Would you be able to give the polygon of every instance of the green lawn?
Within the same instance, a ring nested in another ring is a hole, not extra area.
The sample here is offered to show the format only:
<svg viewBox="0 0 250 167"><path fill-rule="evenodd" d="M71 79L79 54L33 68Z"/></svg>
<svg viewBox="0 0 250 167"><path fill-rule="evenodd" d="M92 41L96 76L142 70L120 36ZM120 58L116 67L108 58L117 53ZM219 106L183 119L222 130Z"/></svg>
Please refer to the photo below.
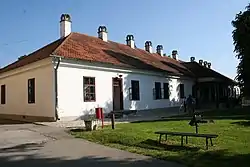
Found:
<svg viewBox="0 0 250 167"><path fill-rule="evenodd" d="M250 121L246 120L215 120L215 123L203 124L199 127L199 133L214 133L220 136L214 140L214 147L209 146L209 150L205 150L205 139L201 138L189 138L189 144L184 147L180 147L180 137L168 137L168 144L157 144L158 136L154 134L155 131L162 130L188 132L195 132L195 128L188 125L189 120L175 121L170 121L148 122L140 123L120 124L116 125L116 129L112 130L110 126L106 127L105 129L91 132L71 132L74 136L98 143L132 152L151 156L156 158L180 162L189 166L202 167L233 167L237 166L242 167L249 167L250 163Z"/></svg>

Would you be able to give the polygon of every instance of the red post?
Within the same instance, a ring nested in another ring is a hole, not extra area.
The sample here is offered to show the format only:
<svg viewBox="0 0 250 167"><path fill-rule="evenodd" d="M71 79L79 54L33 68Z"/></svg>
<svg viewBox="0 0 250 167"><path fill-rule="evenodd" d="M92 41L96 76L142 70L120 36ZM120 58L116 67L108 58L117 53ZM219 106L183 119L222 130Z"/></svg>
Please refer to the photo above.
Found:
<svg viewBox="0 0 250 167"><path fill-rule="evenodd" d="M95 109L96 114L96 118L100 120L102 120L102 128L104 128L104 118L103 109L99 107Z"/></svg>
<svg viewBox="0 0 250 167"><path fill-rule="evenodd" d="M96 114L96 118L99 119L101 119L101 107L100 109L99 107L95 109Z"/></svg>

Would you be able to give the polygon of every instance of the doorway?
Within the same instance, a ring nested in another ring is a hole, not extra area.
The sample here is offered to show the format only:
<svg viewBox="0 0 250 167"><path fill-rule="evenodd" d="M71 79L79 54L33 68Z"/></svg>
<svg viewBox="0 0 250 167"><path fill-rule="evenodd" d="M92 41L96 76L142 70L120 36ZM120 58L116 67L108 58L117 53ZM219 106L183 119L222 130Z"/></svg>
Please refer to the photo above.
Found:
<svg viewBox="0 0 250 167"><path fill-rule="evenodd" d="M123 96L122 85L123 81L122 83L122 78L115 77L117 78L113 78L112 82L113 92L113 111L116 111L123 110Z"/></svg>

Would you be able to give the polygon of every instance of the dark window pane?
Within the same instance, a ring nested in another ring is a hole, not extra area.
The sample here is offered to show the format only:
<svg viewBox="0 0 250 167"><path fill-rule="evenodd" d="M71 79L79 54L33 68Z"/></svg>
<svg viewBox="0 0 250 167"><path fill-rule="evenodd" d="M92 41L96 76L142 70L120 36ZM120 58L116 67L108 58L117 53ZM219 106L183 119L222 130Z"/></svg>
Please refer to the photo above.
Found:
<svg viewBox="0 0 250 167"><path fill-rule="evenodd" d="M84 78L84 84L88 84L88 78Z"/></svg>
<svg viewBox="0 0 250 167"><path fill-rule="evenodd" d="M33 79L28 79L28 103L35 103L35 78L31 78Z"/></svg>
<svg viewBox="0 0 250 167"><path fill-rule="evenodd" d="M1 85L1 104L5 104L6 102L6 86L5 85Z"/></svg>
<svg viewBox="0 0 250 167"><path fill-rule="evenodd" d="M169 99L169 84L168 83L164 83L163 85L164 93L164 99Z"/></svg>
<svg viewBox="0 0 250 167"><path fill-rule="evenodd" d="M90 99L91 101L95 101L95 94L90 94Z"/></svg>
<svg viewBox="0 0 250 167"><path fill-rule="evenodd" d="M89 84L94 85L95 83L95 79L94 78L90 78L89 80Z"/></svg>
<svg viewBox="0 0 250 167"><path fill-rule="evenodd" d="M90 86L90 93L93 93L94 95L95 91L95 87L94 86Z"/></svg>
<svg viewBox="0 0 250 167"><path fill-rule="evenodd" d="M155 99L161 99L161 83L159 82L155 82Z"/></svg>
<svg viewBox="0 0 250 167"><path fill-rule="evenodd" d="M140 100L140 92L139 85L139 81L135 80L131 80L131 84L132 92L131 90L132 96L132 100Z"/></svg>
<svg viewBox="0 0 250 167"><path fill-rule="evenodd" d="M89 91L88 86L84 86L84 93L89 93Z"/></svg>

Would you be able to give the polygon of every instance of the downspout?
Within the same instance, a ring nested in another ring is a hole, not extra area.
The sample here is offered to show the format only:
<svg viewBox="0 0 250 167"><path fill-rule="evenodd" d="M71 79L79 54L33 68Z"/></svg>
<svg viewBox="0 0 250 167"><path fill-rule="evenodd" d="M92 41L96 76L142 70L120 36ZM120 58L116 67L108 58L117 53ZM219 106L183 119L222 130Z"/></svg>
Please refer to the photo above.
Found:
<svg viewBox="0 0 250 167"><path fill-rule="evenodd" d="M58 113L58 70L62 57L58 56L56 56L52 55L55 61L53 62L56 62L56 67L54 69L54 78L55 76L54 81L55 81L54 83L55 85L54 84L55 92L55 115L56 121L61 119L59 118Z"/></svg>

